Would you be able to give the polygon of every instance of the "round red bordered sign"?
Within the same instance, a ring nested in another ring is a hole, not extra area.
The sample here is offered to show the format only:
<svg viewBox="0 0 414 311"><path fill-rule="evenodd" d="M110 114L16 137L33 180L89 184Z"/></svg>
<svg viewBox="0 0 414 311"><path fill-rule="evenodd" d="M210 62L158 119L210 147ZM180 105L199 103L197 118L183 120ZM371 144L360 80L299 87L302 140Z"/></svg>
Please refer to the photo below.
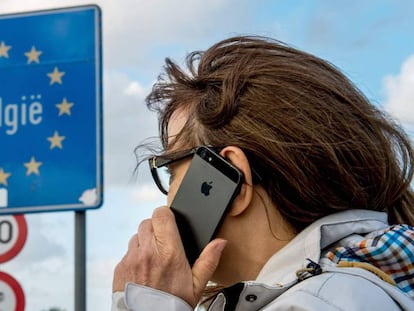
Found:
<svg viewBox="0 0 414 311"><path fill-rule="evenodd" d="M3 263L13 258L20 252L24 245L26 241L27 237L27 223L25 219L24 215L12 215L8 216L0 216L0 263Z"/></svg>
<svg viewBox="0 0 414 311"><path fill-rule="evenodd" d="M0 271L0 310L20 311L24 311L25 305L25 299L23 290L19 283L11 276L8 274Z"/></svg>

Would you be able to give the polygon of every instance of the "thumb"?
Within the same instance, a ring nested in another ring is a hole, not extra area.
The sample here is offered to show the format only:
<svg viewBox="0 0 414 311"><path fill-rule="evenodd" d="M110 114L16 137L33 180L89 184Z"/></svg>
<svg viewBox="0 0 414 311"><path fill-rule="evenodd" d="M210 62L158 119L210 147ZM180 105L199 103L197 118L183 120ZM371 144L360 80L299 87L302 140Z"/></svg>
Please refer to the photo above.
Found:
<svg viewBox="0 0 414 311"><path fill-rule="evenodd" d="M215 239L208 244L198 258L194 264L192 269L193 279L194 293L197 299L201 297L203 291L207 283L212 277L218 265L223 251L227 243L226 240L219 239Z"/></svg>

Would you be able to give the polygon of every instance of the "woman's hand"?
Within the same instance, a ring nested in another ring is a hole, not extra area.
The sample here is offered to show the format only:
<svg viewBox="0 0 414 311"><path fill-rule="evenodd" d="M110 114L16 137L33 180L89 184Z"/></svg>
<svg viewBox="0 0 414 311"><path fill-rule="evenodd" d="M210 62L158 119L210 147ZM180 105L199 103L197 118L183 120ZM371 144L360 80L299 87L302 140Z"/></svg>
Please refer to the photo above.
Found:
<svg viewBox="0 0 414 311"><path fill-rule="evenodd" d="M218 265L222 252L226 244L224 240L216 239L209 243L191 269L185 255L173 212L167 207L160 207L155 210L151 219L144 220L139 226L138 231L130 240L127 253L117 265L114 272L113 287L113 292L123 291L127 282L131 282L154 288L174 295L183 299L193 307L197 304L207 283L211 278Z"/></svg>

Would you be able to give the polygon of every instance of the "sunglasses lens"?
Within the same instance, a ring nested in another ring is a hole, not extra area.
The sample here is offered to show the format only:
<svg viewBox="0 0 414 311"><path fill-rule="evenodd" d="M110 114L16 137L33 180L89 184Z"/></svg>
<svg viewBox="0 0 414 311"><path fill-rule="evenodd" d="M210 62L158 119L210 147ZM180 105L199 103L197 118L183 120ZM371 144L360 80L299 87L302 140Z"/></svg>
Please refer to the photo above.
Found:
<svg viewBox="0 0 414 311"><path fill-rule="evenodd" d="M157 177L159 186L163 192L168 193L169 189L171 176L167 168L168 167L159 167L161 168L156 168L155 170Z"/></svg>

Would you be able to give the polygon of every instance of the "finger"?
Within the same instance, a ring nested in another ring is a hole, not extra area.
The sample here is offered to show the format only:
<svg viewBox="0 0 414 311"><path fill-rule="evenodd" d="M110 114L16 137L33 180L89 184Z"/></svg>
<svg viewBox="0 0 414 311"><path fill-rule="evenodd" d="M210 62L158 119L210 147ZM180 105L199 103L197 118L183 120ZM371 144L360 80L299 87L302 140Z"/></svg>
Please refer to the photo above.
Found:
<svg viewBox="0 0 414 311"><path fill-rule="evenodd" d="M194 290L196 297L201 297L203 291L207 283L212 277L218 265L223 251L227 243L227 241L220 239L215 239L207 245L194 264L192 269Z"/></svg>
<svg viewBox="0 0 414 311"><path fill-rule="evenodd" d="M177 249L177 247L182 247L181 241L175 219L174 215L170 208L166 207L161 207L154 210L152 217L152 222L154 233L158 243L160 243L166 246L170 246L172 248Z"/></svg>
<svg viewBox="0 0 414 311"><path fill-rule="evenodd" d="M147 219L143 221L139 224L138 230L138 234L137 234L139 242L139 246L142 248L151 247L154 240L154 232L153 228L152 221L151 219Z"/></svg>
<svg viewBox="0 0 414 311"><path fill-rule="evenodd" d="M138 234L134 234L130 239L128 243L128 249L130 249L139 247L139 241Z"/></svg>

